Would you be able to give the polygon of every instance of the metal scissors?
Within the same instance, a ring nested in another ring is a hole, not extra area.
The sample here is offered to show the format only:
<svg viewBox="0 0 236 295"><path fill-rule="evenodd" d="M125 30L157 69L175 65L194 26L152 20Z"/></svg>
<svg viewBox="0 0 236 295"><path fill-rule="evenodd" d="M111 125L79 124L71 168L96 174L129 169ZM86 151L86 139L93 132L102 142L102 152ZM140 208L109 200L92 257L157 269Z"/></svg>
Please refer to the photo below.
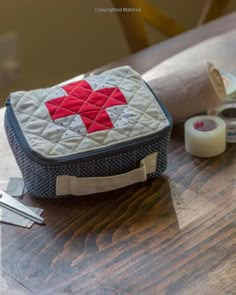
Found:
<svg viewBox="0 0 236 295"><path fill-rule="evenodd" d="M23 204L12 197L6 193L4 191L0 190L0 206L1 206L17 214L26 218L39 224L44 224L44 218L40 216Z"/></svg>

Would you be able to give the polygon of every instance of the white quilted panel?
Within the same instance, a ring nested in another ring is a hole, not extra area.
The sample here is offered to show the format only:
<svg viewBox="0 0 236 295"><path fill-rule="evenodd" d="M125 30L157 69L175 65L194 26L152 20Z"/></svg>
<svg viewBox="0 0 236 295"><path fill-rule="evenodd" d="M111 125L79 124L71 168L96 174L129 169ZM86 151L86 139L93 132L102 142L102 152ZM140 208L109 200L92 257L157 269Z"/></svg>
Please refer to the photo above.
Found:
<svg viewBox="0 0 236 295"><path fill-rule="evenodd" d="M16 92L11 95L11 103L15 112L18 121L26 139L32 149L45 157L55 157L68 155L80 152L89 151L101 147L110 146L119 143L124 143L133 139L152 134L161 130L169 124L165 115L151 92L145 84L138 73L128 66L112 69L101 74L89 77L83 80L89 83L94 91L104 88L118 87L125 97L128 104L117 105L106 108L106 111L114 127L109 129L88 133L85 125L79 113L73 113L65 117L53 120L45 103L57 98L66 96L67 92L60 86L29 91L24 91Z"/></svg>

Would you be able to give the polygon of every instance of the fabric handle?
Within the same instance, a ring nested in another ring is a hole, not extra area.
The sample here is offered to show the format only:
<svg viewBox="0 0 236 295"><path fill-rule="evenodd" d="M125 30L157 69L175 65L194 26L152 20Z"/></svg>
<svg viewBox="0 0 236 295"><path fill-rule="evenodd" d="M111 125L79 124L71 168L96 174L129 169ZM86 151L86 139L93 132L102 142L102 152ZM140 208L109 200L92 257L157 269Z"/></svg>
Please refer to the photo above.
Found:
<svg viewBox="0 0 236 295"><path fill-rule="evenodd" d="M62 175L57 177L56 189L56 193L58 196L65 195L85 195L108 191L113 190L140 182L143 182L147 180L147 174L156 172L157 158L158 153L154 152L146 157L140 161L140 167L136 169L126 173L112 176L98 177L88 177L84 178L66 175Z"/></svg>

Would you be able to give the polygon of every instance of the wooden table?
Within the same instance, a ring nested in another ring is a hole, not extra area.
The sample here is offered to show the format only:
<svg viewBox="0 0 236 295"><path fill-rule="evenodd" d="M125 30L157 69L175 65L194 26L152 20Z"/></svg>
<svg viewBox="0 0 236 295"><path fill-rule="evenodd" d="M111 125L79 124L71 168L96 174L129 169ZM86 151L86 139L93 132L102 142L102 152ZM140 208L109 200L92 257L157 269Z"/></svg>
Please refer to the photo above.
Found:
<svg viewBox="0 0 236 295"><path fill-rule="evenodd" d="M46 209L44 215L47 226L34 225L31 230L7 225L1 225L1 294L54 294L81 294L98 295L129 294L136 295L151 294L158 295L162 294L199 295L209 294L216 295L236 294L236 168L236 144L228 144L226 152L220 156L209 159L200 159L187 154L184 149L183 125L174 128L168 152L169 156L168 168L164 175L151 181L115 191L94 196L69 198L61 200L49 200L33 199L28 195L24 196L23 203ZM235 28L236 14L232 15L180 36L137 54L122 61L136 66L141 72L146 70L146 62L141 69L142 61L149 61L148 56L151 52L159 57L159 61L186 47L206 38ZM3 134L3 108L0 112L0 142L1 160L0 181L19 173Z"/></svg>

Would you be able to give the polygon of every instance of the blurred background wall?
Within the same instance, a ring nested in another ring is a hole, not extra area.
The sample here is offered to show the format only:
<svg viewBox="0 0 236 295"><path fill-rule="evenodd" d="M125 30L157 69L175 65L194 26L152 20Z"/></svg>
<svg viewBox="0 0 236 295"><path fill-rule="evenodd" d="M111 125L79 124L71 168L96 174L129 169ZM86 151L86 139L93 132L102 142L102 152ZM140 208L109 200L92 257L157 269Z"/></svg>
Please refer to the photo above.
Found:
<svg viewBox="0 0 236 295"><path fill-rule="evenodd" d="M50 86L69 78L120 58L129 54L130 52L116 13L103 13L95 12L95 8L113 8L111 0L0 0L0 35L8 32L12 32L16 33L16 40L20 62L20 73L19 77L16 81L7 83L4 87L0 87L0 103L4 101L8 93L15 90ZM193 27L204 3L204 0L149 0L149 1L168 13L189 29ZM161 41L167 37L162 34L149 28L148 29L152 44ZM236 8L236 0L231 0L224 13L228 13L232 11Z"/></svg>

